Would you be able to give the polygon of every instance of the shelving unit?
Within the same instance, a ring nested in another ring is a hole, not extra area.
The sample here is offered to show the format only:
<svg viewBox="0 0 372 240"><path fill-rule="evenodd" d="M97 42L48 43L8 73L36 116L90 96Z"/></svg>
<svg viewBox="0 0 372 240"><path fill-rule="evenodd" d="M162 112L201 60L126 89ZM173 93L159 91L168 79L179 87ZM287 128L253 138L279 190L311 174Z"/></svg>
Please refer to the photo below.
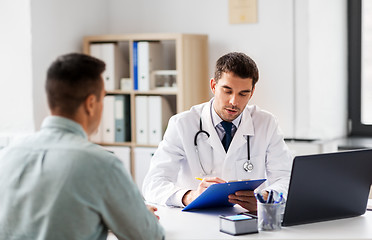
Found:
<svg viewBox="0 0 372 240"><path fill-rule="evenodd" d="M116 89L108 91L108 95L129 95L130 102L131 122L131 141L127 142L97 142L104 146L125 146L130 148L131 174L135 176L134 161L134 148L139 147L149 147L156 148L158 145L138 144L136 140L136 111L138 110L135 106L136 96L161 96L166 98L171 106L174 114L187 110L192 106L209 100L208 51L208 35L193 34L165 33L156 33L152 34L132 34L87 36L83 38L83 52L87 54L91 54L91 44L108 43L113 43L117 45L126 65L122 67L128 70L119 78L129 78L134 87L134 77L133 42L160 42L163 47L162 52L167 60L168 65L168 69L154 69L161 72L164 70L171 70L171 74L176 74L176 88L168 88L154 89L147 91L140 91L132 89L124 90Z"/></svg>

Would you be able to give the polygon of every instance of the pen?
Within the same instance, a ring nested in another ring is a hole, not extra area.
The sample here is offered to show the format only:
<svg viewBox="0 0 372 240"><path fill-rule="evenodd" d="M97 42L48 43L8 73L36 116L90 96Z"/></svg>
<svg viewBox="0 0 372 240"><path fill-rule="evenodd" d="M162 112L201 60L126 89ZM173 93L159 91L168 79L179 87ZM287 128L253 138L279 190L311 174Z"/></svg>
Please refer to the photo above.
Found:
<svg viewBox="0 0 372 240"><path fill-rule="evenodd" d="M279 198L278 200L273 203L281 203L283 199L283 193L280 193Z"/></svg>
<svg viewBox="0 0 372 240"><path fill-rule="evenodd" d="M202 180L204 179L197 177L194 178L197 180L203 181Z"/></svg>
<svg viewBox="0 0 372 240"><path fill-rule="evenodd" d="M262 203L266 203L261 194L260 193L256 193L258 194L255 194L257 199L258 199L258 201Z"/></svg>
<svg viewBox="0 0 372 240"><path fill-rule="evenodd" d="M273 203L273 197L274 193L273 195L273 190L270 190L270 191L268 195L266 203L270 204Z"/></svg>

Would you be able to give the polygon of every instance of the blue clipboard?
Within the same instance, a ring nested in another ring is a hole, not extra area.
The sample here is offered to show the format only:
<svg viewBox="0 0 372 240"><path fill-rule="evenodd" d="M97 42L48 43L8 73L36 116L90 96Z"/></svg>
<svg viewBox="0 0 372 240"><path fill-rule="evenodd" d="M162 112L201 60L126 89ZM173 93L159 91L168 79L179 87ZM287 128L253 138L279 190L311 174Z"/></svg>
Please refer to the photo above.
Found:
<svg viewBox="0 0 372 240"><path fill-rule="evenodd" d="M236 191L245 190L249 190L253 191L267 179L256 179L258 180L253 180L230 182L224 183L214 184L210 186L200 195L192 202L181 211L186 211L194 209L212 208L221 207L227 207L235 205L229 202L228 201L228 195L235 193Z"/></svg>

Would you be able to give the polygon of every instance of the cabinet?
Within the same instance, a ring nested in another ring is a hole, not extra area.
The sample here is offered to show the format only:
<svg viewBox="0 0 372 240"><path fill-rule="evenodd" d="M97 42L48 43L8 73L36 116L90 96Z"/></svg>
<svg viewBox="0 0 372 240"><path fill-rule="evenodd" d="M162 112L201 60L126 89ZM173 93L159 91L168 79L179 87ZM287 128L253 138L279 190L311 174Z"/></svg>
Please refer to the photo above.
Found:
<svg viewBox="0 0 372 240"><path fill-rule="evenodd" d="M134 152L135 148L157 147L159 140L156 136L147 141L138 138L141 125L146 125L156 123L168 122L169 116L189 109L193 105L208 101L209 97L208 54L208 36L199 34L172 34L156 33L154 34L139 34L105 35L87 36L83 38L83 52L100 58L106 62L106 70L102 77L106 80L115 79L109 83L105 82L105 86L108 96L105 97L105 103L109 102L104 107L103 120L127 118L129 134L124 138L113 138L112 131L109 135L100 125L100 133L105 132L106 138L101 138L97 143L106 146L124 146L130 148L131 168L132 175L135 179L135 160L135 156ZM152 116L159 111L159 106L165 111L165 106L171 114L159 114ZM143 106L143 101L161 104L156 107ZM145 87L141 81L147 77ZM114 108L119 106L121 110L116 112ZM111 128L115 121L110 120ZM144 71L148 76L141 76ZM119 103L124 100L127 104ZM161 138L164 130L162 128ZM159 48L152 46L161 46Z"/></svg>
<svg viewBox="0 0 372 240"><path fill-rule="evenodd" d="M154 154L156 150L156 148L155 148L136 147L134 150L134 156L136 160L134 164L135 180L136 184L142 193L142 186L143 180L147 173L149 169L151 159Z"/></svg>

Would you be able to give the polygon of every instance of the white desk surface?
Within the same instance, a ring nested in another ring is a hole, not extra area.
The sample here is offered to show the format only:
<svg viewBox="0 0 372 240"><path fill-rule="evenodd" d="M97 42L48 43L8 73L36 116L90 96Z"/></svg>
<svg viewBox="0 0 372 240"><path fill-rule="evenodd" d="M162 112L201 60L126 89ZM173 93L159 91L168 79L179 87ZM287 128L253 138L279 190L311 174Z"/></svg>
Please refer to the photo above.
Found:
<svg viewBox="0 0 372 240"><path fill-rule="evenodd" d="M364 215L356 217L301 225L285 227L278 231L262 231L258 233L235 236L219 232L219 215L231 215L246 211L238 206L231 208L206 210L195 212L182 212L180 208L170 208L162 206L158 206L158 214L160 218L160 222L166 232L166 240L181 239L187 240L198 239L354 239L372 239L372 211L367 211ZM111 235L108 239L112 240L116 238Z"/></svg>

